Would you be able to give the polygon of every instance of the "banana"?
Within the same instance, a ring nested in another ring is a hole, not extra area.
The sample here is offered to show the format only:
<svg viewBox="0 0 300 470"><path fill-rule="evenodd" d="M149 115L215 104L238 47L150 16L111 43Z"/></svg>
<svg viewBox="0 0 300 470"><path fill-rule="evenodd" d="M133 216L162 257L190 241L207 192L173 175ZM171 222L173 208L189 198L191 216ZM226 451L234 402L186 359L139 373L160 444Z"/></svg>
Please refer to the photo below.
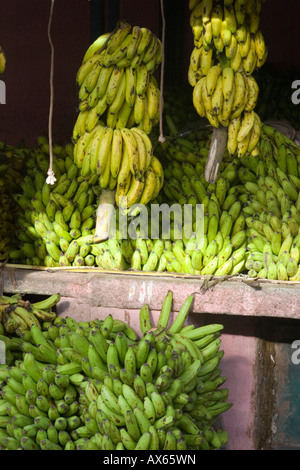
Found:
<svg viewBox="0 0 300 470"><path fill-rule="evenodd" d="M125 73L124 68L119 68L115 66L114 66L108 82L105 94L106 100L106 104L108 105L112 105L118 93L119 89L123 84L124 86L123 80L123 76ZM121 93L121 98L118 96L118 104L117 108L121 107L119 101L121 99L122 99L122 95ZM124 99L124 95L123 93L123 97Z"/></svg>
<svg viewBox="0 0 300 470"><path fill-rule="evenodd" d="M160 106L160 91L152 79L152 75L148 82L147 91L146 89L147 110L150 121L154 121L158 115Z"/></svg>
<svg viewBox="0 0 300 470"><path fill-rule="evenodd" d="M216 64L210 68L206 77L206 81L205 82L208 96L212 96L215 90L219 76L221 75L222 71L220 64Z"/></svg>
<svg viewBox="0 0 300 470"><path fill-rule="evenodd" d="M137 74L137 72L135 68L131 67L127 67L125 70L126 83L125 84L125 99L129 107L132 108L134 107L136 94Z"/></svg>
<svg viewBox="0 0 300 470"><path fill-rule="evenodd" d="M130 24L126 22L121 22L116 29L111 35L107 42L107 52L109 55L113 53L123 42L130 33L132 28Z"/></svg>
<svg viewBox="0 0 300 470"><path fill-rule="evenodd" d="M248 87L248 94L245 106L245 111L249 112L253 110L256 106L259 94L259 90L258 85L256 81L252 75L248 75L246 76L246 80Z"/></svg>
<svg viewBox="0 0 300 470"><path fill-rule="evenodd" d="M141 28L138 26L133 26L132 29L131 34L132 32L131 40L127 47L126 54L126 58L131 61L135 56L137 53L138 47L142 36L141 32Z"/></svg>
<svg viewBox="0 0 300 470"><path fill-rule="evenodd" d="M131 172L137 179L139 176L139 160L138 147L136 141L132 132L131 129L126 128L122 128L121 131L123 142L124 147L126 147L129 166Z"/></svg>

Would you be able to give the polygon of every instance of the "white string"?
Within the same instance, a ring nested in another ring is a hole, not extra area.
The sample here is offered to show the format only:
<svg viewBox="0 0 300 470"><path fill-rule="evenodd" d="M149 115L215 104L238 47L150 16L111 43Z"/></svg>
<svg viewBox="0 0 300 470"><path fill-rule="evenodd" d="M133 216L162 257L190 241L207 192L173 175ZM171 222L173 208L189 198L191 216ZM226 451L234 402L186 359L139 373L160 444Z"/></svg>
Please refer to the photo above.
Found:
<svg viewBox="0 0 300 470"><path fill-rule="evenodd" d="M165 22L164 7L163 0L160 0L161 9L162 23L162 57L161 68L160 89L160 134L158 140L160 142L164 142L165 140L163 133L163 120L162 116L163 100L163 94L164 76L165 54Z"/></svg>
<svg viewBox="0 0 300 470"><path fill-rule="evenodd" d="M49 19L48 26L48 37L51 49L51 56L50 79L50 100L49 115L48 128L49 150L49 157L50 159L48 173L47 171L48 176L45 183L53 185L56 180L52 166L53 166L53 154L52 131L53 106L54 88L53 84L54 68L54 47L52 42L51 35L50 31L52 22L53 15L54 1L56 0L51 0L51 6Z"/></svg>

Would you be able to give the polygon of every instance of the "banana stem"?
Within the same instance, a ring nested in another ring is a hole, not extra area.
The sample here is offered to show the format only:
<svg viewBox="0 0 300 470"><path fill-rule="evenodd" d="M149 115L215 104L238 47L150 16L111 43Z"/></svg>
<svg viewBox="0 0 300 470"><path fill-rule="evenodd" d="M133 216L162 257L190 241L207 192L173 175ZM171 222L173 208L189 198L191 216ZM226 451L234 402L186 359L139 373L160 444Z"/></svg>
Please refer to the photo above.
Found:
<svg viewBox="0 0 300 470"><path fill-rule="evenodd" d="M95 233L94 243L98 243L107 240L109 237L110 225L112 217L114 211L115 195L115 191L109 190L103 190L100 197L99 204L97 209L97 213Z"/></svg>
<svg viewBox="0 0 300 470"><path fill-rule="evenodd" d="M209 153L206 164L205 171L205 178L208 183L215 183L219 174L219 170L227 144L228 135L227 128L221 126L218 128L214 128L211 140L210 148Z"/></svg>

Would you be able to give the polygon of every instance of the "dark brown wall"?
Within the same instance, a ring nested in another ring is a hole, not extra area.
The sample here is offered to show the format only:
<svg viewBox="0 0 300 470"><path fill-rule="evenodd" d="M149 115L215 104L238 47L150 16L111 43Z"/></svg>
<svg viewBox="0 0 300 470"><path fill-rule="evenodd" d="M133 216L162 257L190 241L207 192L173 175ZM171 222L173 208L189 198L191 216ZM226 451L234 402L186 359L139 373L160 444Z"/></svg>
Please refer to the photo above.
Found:
<svg viewBox="0 0 300 470"><path fill-rule="evenodd" d="M0 140L14 145L23 137L28 145L35 143L37 135L48 132L48 120L50 93L49 77L50 69L50 47L47 34L51 0L0 0L0 43L7 55L7 69L1 78L6 83L6 104L0 106ZM54 13L51 34L55 49L54 104L53 127L53 136L56 141L69 139L76 113L77 95L75 80L76 73L90 39L89 16L89 0L56 0L54 6Z"/></svg>

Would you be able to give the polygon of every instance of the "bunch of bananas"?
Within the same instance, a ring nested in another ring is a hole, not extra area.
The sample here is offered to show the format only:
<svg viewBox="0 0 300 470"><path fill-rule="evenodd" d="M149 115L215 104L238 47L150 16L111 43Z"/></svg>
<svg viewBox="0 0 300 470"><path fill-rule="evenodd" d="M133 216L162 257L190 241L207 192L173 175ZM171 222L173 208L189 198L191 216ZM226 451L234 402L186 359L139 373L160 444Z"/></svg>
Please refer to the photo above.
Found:
<svg viewBox="0 0 300 470"><path fill-rule="evenodd" d="M158 162L154 160L152 144L148 136L160 119L160 89L153 73L161 62L162 58L161 42L149 29L131 25L125 22L118 25L113 33L101 35L87 50L77 74L77 83L79 87L79 113L73 129L74 153L74 160L83 176L95 173L99 176L99 183L102 188L116 189L116 203L120 204L121 197L126 196L128 207L139 201L144 204L155 198L163 183L162 170Z"/></svg>
<svg viewBox="0 0 300 470"><path fill-rule="evenodd" d="M103 320L77 321L70 317L57 317L52 321L44 322L41 329L34 325L21 337L16 334L4 337L12 359L11 363L0 366L1 397L0 402L0 444L2 449L15 450L211 450L220 448L227 443L228 435L225 430L218 428L217 418L232 406L228 401L229 390L221 387L227 379L221 373L220 364L225 352L220 349L222 324L212 324L196 328L192 325L185 325L193 300L193 294L186 299L172 325L168 326L172 308L173 294L169 291L163 301L157 325L151 325L149 307L146 303L141 307L139 315L141 330L141 337L125 322L114 318L109 313Z"/></svg>
<svg viewBox="0 0 300 470"><path fill-rule="evenodd" d="M228 128L229 137L228 142L228 150L233 155L238 144L240 157L247 153L256 152L260 133L260 118L254 111L258 98L259 89L256 81L253 76L253 72L265 63L267 56L267 50L262 33L259 29L260 12L262 2L257 0L224 0L224 5L212 0L191 0L189 6L191 11L190 22L194 37L194 48L191 54L188 75L189 82L193 88L193 103L198 114L202 117L206 117L212 126L217 128L221 125ZM237 141L236 136L238 127L242 127Z"/></svg>
<svg viewBox="0 0 300 470"><path fill-rule="evenodd" d="M100 188L114 190L116 187L116 203L120 206L124 205L126 200L127 208L136 203L146 204L157 196L163 186L163 169L158 159L153 153L152 142L144 130L137 127L116 129L98 124L92 132L85 132L74 145L74 163L79 169L80 175L85 178L96 175Z"/></svg>
<svg viewBox="0 0 300 470"><path fill-rule="evenodd" d="M5 260L9 257L9 253L14 247L17 242L15 231L15 220L19 211L19 207L13 198L13 193L20 191L23 181L23 172L25 169L26 149L23 149L21 145L14 147L5 144L1 141L0 146L1 157L0 170L0 254L0 260Z"/></svg>
<svg viewBox="0 0 300 470"><path fill-rule="evenodd" d="M54 146L54 169L57 180L52 187L45 181L49 163L49 147L46 139L40 136L38 147L30 152L30 156L26 161L27 168L21 186L21 190L12 195L20 209L16 218L14 231L18 240L14 249L10 250L9 255L11 262L40 266L63 266L73 264L79 266L92 261L87 257L90 247L85 247L80 250L76 241L79 237L91 234L95 226L95 214L98 200L101 190L97 184L97 174L85 179L78 174L78 169L73 160L73 145L59 146Z"/></svg>
<svg viewBox="0 0 300 470"><path fill-rule="evenodd" d="M299 164L300 154L299 147L278 131L269 126L264 126L261 144L260 160L253 165L245 186L248 196L248 201L242 210L246 216L248 259L245 266L249 276L275 280L294 281L299 280L300 268L299 248L300 198L299 194L300 186L300 179Z"/></svg>
<svg viewBox="0 0 300 470"><path fill-rule="evenodd" d="M6 66L6 56L4 51L2 47L0 45L0 74L3 74L5 72Z"/></svg>
<svg viewBox="0 0 300 470"><path fill-rule="evenodd" d="M17 332L20 335L29 330L34 323L39 329L44 321L52 321L57 317L53 309L60 300L60 294L54 294L41 301L36 302L24 301L19 293L11 296L2 295L0 298L0 315L1 335L5 333L10 335Z"/></svg>

